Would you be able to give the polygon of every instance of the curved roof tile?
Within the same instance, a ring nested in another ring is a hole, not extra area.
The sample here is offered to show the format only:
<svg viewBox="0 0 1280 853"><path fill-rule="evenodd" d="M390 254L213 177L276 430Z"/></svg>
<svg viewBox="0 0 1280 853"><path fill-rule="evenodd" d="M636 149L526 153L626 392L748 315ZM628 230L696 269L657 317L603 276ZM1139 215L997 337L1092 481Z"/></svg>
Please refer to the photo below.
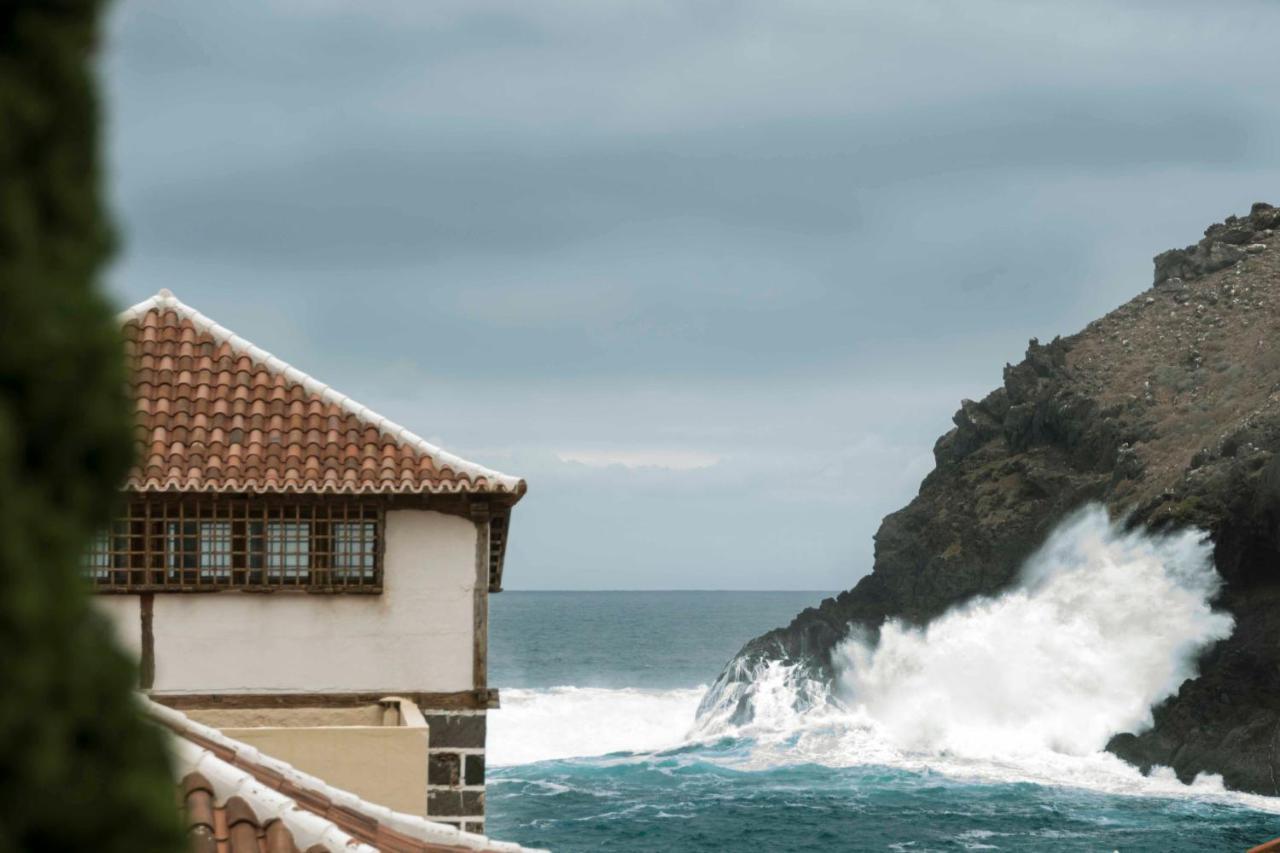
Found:
<svg viewBox="0 0 1280 853"><path fill-rule="evenodd" d="M131 364L130 381L140 427L135 433L137 456L126 487L138 491L329 493L377 494L497 493L519 498L526 489L525 481L456 457L235 335L164 290L120 314ZM216 444L220 454L207 459L205 449ZM243 434L246 418L250 424L250 435Z"/></svg>

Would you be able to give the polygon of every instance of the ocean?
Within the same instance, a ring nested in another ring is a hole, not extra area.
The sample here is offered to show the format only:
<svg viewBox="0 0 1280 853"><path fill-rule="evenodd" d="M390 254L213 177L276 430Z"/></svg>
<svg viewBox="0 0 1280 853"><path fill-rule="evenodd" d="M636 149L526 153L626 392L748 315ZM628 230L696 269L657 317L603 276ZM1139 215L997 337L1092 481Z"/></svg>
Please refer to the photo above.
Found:
<svg viewBox="0 0 1280 853"><path fill-rule="evenodd" d="M904 746L875 722L848 713L799 712L782 701L770 711L762 699L756 725L744 728L697 716L700 700L745 640L782 624L829 592L505 592L490 600L490 682L501 689L502 707L489 716L488 833L496 838L562 851L909 851L976 850L1025 851L1242 851L1280 834L1280 802L1228 792L1212 777L1187 787L1165 772L1144 777L1111 756L1068 741L1045 747L1024 739L966 749L983 731L973 720L994 715L1002 732L1049 712L1015 694L1045 691L1035 672L1054 665L1024 652L1021 665L995 655L988 674L955 674L957 680L981 680L979 710L946 696L919 694L920 707L895 707L893 719L931 735ZM987 645L1047 609L1045 595L952 625L946 643ZM927 654L898 650L914 667L945 683L947 676L930 672ZM786 694L785 673L760 673L761 682L776 681L762 696ZM1067 708L1083 732L1089 728L1089 709ZM1068 592L1074 610L1101 607ZM1098 656L1085 642L1077 668ZM1072 698L1050 694L1048 705L1069 706ZM1055 646L1046 652L1053 660L1071 654ZM1139 658L1143 650L1127 643L1125 654ZM935 738L934 723L952 740Z"/></svg>

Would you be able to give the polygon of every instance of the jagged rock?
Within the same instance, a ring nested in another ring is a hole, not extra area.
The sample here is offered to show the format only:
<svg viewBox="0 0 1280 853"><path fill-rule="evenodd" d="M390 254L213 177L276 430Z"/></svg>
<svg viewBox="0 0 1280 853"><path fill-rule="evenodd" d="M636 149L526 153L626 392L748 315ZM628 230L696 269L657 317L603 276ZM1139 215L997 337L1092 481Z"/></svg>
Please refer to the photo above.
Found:
<svg viewBox="0 0 1280 853"><path fill-rule="evenodd" d="M1182 249L1172 249L1157 255L1154 261L1155 270L1154 283L1158 285L1172 279L1191 280L1233 265L1251 253L1265 251L1265 245L1260 249L1253 249L1253 245L1261 245L1260 238L1265 238L1264 232L1280 224L1280 210L1261 202L1254 205L1247 218L1231 217L1206 229L1204 238L1198 243Z"/></svg>
<svg viewBox="0 0 1280 853"><path fill-rule="evenodd" d="M832 676L831 649L855 626L873 639L887 617L923 624L972 596L998 593L1014 581L1020 564L1067 514L1087 501L1101 500L1132 524L1160 529L1193 524L1209 532L1224 585L1216 605L1232 612L1237 626L1231 637L1208 651L1200 662L1200 674L1154 711L1153 729L1114 737L1108 748L1138 766L1167 765L1186 781L1199 772L1221 773L1230 788L1280 795L1280 538L1280 259L1272 252L1246 253L1262 232L1280 226L1280 209L1259 203L1245 216L1209 228L1200 244L1156 256L1156 286L1072 337L1030 343L1024 361L1005 367L1003 385L980 401L963 401L951 429L934 445L936 468L925 478L915 500L886 517L875 536L874 570L848 590L745 645L738 662L784 659L816 678ZM1251 311L1229 306L1246 294ZM1209 313L1223 299L1225 311Z"/></svg>
<svg viewBox="0 0 1280 853"><path fill-rule="evenodd" d="M1225 222L1210 226L1205 232L1205 237L1214 242L1232 245L1239 245L1249 242L1254 229L1248 221L1242 221L1233 216L1228 218Z"/></svg>

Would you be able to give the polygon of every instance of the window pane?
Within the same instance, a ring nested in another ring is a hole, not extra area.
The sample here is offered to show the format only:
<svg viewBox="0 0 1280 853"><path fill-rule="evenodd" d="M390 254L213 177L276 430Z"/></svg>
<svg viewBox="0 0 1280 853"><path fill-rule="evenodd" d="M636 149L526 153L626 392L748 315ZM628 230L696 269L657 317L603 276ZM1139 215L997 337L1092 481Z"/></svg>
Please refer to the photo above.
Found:
<svg viewBox="0 0 1280 853"><path fill-rule="evenodd" d="M247 524L248 538L247 568L252 571L252 580L256 583L262 580L260 573L264 566L266 549L264 534L264 524L259 521L252 521Z"/></svg>
<svg viewBox="0 0 1280 853"><path fill-rule="evenodd" d="M332 523L333 539L332 567L335 578L355 581L372 580L375 574L376 523L372 521L346 521Z"/></svg>
<svg viewBox="0 0 1280 853"><path fill-rule="evenodd" d="M311 524L306 521L268 521L266 525L266 564L268 578L287 581L305 580L309 575L310 566Z"/></svg>
<svg viewBox="0 0 1280 853"><path fill-rule="evenodd" d="M165 523L165 564L171 577L176 575L179 569L195 569L197 565L198 549L197 526L195 522L184 522L170 521Z"/></svg>
<svg viewBox="0 0 1280 853"><path fill-rule="evenodd" d="M232 522L218 522L199 522L199 565L202 579L219 580L229 580L232 563Z"/></svg>
<svg viewBox="0 0 1280 853"><path fill-rule="evenodd" d="M112 538L108 532L104 531L95 535L86 558L85 572L87 576L96 580L104 580L108 578L112 565L111 542Z"/></svg>

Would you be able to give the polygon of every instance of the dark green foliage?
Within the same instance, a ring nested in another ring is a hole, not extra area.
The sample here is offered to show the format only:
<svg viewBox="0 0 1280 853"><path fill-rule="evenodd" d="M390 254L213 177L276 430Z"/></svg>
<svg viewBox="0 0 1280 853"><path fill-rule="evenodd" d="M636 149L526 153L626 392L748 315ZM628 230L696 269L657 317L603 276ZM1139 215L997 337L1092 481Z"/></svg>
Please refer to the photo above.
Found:
<svg viewBox="0 0 1280 853"><path fill-rule="evenodd" d="M122 344L110 310L94 286L113 241L100 197L99 116L92 69L102 3L52 0L0 1L0 851L83 850L132 852L182 849L173 781L159 730L141 718L132 693L137 678L131 661L112 644L106 623L92 613L79 573L80 558L91 536L111 515L131 453L131 410L124 392Z"/></svg>

